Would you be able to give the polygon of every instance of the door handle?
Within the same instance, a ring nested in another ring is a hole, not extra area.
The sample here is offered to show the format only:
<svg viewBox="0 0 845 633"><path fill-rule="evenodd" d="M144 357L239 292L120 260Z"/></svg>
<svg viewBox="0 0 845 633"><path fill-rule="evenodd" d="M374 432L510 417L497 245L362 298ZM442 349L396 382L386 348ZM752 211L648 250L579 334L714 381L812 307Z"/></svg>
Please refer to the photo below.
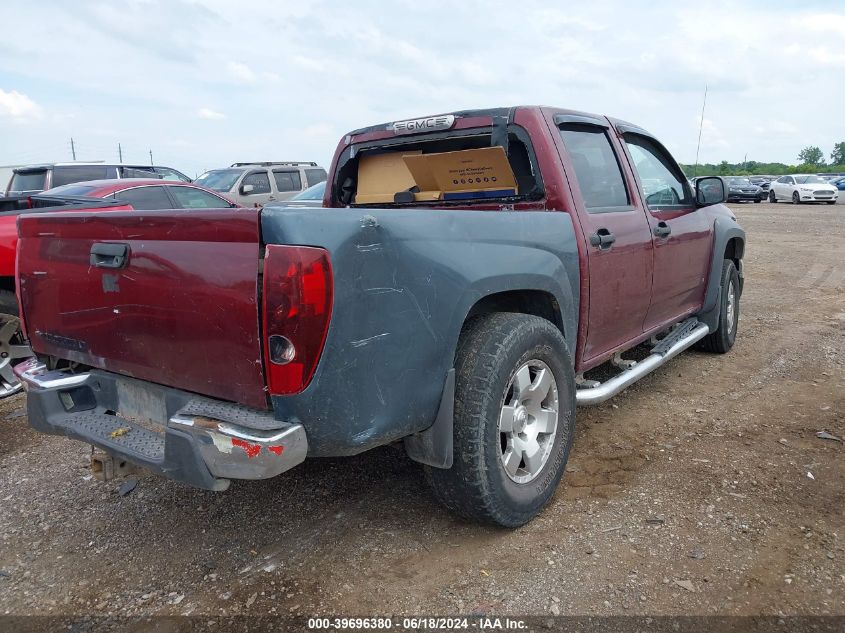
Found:
<svg viewBox="0 0 845 633"><path fill-rule="evenodd" d="M90 265L101 268L109 268L114 269L124 267L128 261L129 247L127 244L98 242L92 245L90 252Z"/></svg>
<svg viewBox="0 0 845 633"><path fill-rule="evenodd" d="M662 221L657 224L653 230L653 234L658 237L668 237L671 233L671 227L665 222Z"/></svg>
<svg viewBox="0 0 845 633"><path fill-rule="evenodd" d="M602 250L609 249L616 239L614 235L606 228L599 228L595 234L590 235L589 239L592 246L595 246Z"/></svg>

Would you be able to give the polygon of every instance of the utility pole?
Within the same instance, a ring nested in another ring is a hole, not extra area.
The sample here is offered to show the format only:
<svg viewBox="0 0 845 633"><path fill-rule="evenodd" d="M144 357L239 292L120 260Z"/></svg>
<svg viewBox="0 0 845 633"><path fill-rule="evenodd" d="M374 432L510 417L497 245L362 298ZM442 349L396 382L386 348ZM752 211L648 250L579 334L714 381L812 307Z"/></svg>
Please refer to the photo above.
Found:
<svg viewBox="0 0 845 633"><path fill-rule="evenodd" d="M71 136L70 142L71 144L72 159L75 161L76 160L76 156L74 140Z"/></svg>
<svg viewBox="0 0 845 633"><path fill-rule="evenodd" d="M154 165L153 160L153 155L151 149L149 150L150 162L151 166L153 166Z"/></svg>
<svg viewBox="0 0 845 633"><path fill-rule="evenodd" d="M123 160L121 143L119 142L118 144L119 160L120 163L123 163Z"/></svg>
<svg viewBox="0 0 845 633"><path fill-rule="evenodd" d="M700 147L703 125L703 121L706 104L707 89L707 85L705 85L704 97L700 121L700 125L698 141L696 156L696 160L694 168L694 178L697 174L697 168L699 160L699 155Z"/></svg>

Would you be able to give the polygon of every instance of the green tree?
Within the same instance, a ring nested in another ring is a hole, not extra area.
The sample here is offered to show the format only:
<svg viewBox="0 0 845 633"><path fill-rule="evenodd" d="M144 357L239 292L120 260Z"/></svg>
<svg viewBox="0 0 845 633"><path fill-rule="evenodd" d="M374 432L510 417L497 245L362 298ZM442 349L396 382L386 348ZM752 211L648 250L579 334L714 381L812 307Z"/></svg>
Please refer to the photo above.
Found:
<svg viewBox="0 0 845 633"><path fill-rule="evenodd" d="M830 156L831 160L831 164L836 165L845 165L845 142L839 142L834 145L834 148Z"/></svg>
<svg viewBox="0 0 845 633"><path fill-rule="evenodd" d="M798 159L801 164L817 166L824 164L824 155L820 148L816 146L807 146L799 152Z"/></svg>
<svg viewBox="0 0 845 633"><path fill-rule="evenodd" d="M728 175L733 171L730 166L728 162L723 160L719 165L718 170L720 175Z"/></svg>

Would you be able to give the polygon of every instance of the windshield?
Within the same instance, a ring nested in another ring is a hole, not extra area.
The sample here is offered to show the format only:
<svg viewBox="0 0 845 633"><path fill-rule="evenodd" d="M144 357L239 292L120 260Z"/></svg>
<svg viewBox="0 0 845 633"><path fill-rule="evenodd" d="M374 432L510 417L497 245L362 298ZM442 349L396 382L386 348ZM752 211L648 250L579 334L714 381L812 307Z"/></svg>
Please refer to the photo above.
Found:
<svg viewBox="0 0 845 633"><path fill-rule="evenodd" d="M39 191L44 189L47 170L40 171L15 172L8 191L12 192Z"/></svg>
<svg viewBox="0 0 845 633"><path fill-rule="evenodd" d="M322 200L325 190L326 182L322 182L308 188L291 198L291 200Z"/></svg>
<svg viewBox="0 0 845 633"><path fill-rule="evenodd" d="M213 190L220 192L228 192L233 186L244 172L244 170L238 169L222 169L218 170L212 170L205 173L196 179L195 183Z"/></svg>
<svg viewBox="0 0 845 633"><path fill-rule="evenodd" d="M826 180L814 175L810 175L806 176L796 176L795 179L797 183L802 184L828 184Z"/></svg>
<svg viewBox="0 0 845 633"><path fill-rule="evenodd" d="M747 178L741 178L736 177L728 179L728 185L736 185L740 186L745 185L752 185L751 181Z"/></svg>
<svg viewBox="0 0 845 633"><path fill-rule="evenodd" d="M46 195L56 195L79 196L85 196L89 195L94 191L100 189L101 185L70 184L52 188L43 193Z"/></svg>

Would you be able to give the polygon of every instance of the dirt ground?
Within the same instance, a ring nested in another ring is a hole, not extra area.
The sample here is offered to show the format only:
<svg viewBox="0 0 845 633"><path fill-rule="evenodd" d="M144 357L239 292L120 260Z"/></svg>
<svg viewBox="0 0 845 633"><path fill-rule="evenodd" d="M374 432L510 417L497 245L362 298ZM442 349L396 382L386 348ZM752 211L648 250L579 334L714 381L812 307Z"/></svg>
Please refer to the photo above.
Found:
<svg viewBox="0 0 845 633"><path fill-rule="evenodd" d="M0 614L301 614L306 615L447 614L845 614L845 445L816 437L820 430L845 438L845 207L761 204L733 206L749 235L738 345L726 357L688 351L604 406L579 410L577 435L565 477L551 505L531 524L513 531L479 527L448 516L429 495L420 467L389 447L349 459L309 461L274 481L233 484L227 493L203 492L144 474L131 494L119 496L119 481L100 483L89 472L89 448L78 442L34 433L26 424L24 395L0 402Z"/></svg>

